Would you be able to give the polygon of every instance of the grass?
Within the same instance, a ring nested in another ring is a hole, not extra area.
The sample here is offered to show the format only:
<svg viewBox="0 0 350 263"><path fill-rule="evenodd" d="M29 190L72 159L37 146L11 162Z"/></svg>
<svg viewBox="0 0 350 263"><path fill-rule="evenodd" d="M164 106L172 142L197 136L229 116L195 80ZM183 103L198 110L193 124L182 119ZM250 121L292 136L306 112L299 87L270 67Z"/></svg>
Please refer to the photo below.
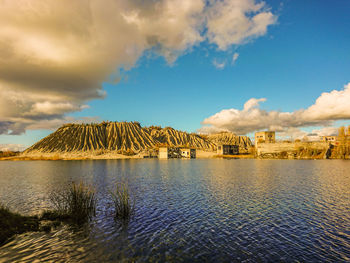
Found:
<svg viewBox="0 0 350 263"><path fill-rule="evenodd" d="M79 225L84 223L91 219L95 215L96 205L95 191L90 187L87 186L82 183L78 184L73 183L63 191L59 191L51 194L50 199L57 210L51 211L48 210L43 212L40 217L36 216L23 216L17 213L12 212L4 205L0 204L0 246L9 240L12 236L26 232L33 231L44 231L49 232L52 227L56 227L60 225L62 221L72 222Z"/></svg>
<svg viewBox="0 0 350 263"><path fill-rule="evenodd" d="M1 204L0 205L0 245L4 244L6 241L14 235L19 234L30 231L39 231L39 221L38 217L34 216L22 216L16 213L11 212L8 208Z"/></svg>
<svg viewBox="0 0 350 263"><path fill-rule="evenodd" d="M50 199L56 210L46 210L40 216L23 216L17 213L13 213L5 206L0 203L0 246L10 239L12 236L26 232L33 231L44 231L49 232L52 227L56 227L60 225L62 221L71 222L80 225L92 219L96 211L96 200L95 191L90 187L82 183L72 183L70 186L60 191L55 192L50 195ZM131 218L134 213L134 209L135 203L129 192L127 185L123 184L117 184L115 190L110 192L114 204L115 212L114 217L126 222Z"/></svg>
<svg viewBox="0 0 350 263"><path fill-rule="evenodd" d="M92 219L95 214L96 208L96 202L95 191L90 187L81 182L79 185L73 182L70 186L65 189L61 191L55 192L50 195L50 199L56 210L52 211L46 211L46 217L51 217L51 219L60 219L65 218L79 225L84 223Z"/></svg>
<svg viewBox="0 0 350 263"><path fill-rule="evenodd" d="M114 205L115 211L115 215L114 215L116 219L125 220L129 220L133 214L134 212L134 207L135 203L133 199L130 195L129 190L126 184L117 184L115 188L115 190L110 192Z"/></svg>

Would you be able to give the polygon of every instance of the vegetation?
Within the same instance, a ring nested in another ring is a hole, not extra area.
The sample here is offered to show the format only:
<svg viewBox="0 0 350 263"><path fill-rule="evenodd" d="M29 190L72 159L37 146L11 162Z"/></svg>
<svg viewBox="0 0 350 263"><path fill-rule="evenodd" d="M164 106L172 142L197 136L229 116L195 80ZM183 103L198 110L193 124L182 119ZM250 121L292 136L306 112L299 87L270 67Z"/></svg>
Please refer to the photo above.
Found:
<svg viewBox="0 0 350 263"><path fill-rule="evenodd" d="M19 155L20 152L6 151L0 151L0 157L11 157Z"/></svg>
<svg viewBox="0 0 350 263"><path fill-rule="evenodd" d="M160 126L159 126L152 125L147 128L151 129L160 130L163 128Z"/></svg>
<svg viewBox="0 0 350 263"><path fill-rule="evenodd" d="M72 183L70 186L62 190L51 194L50 199L56 210L46 210L39 216L23 216L19 214L11 212L8 208L1 204L0 205L0 246L2 245L14 235L32 231L42 231L49 232L52 227L56 227L60 225L62 221L70 222L75 224L80 225L88 221L95 215L96 207L96 202L95 191L90 187L82 183ZM134 201L129 192L128 187L124 184L117 184L115 190L110 192L114 204L115 212L115 218L127 222L134 213Z"/></svg>
<svg viewBox="0 0 350 263"><path fill-rule="evenodd" d="M133 214L134 212L134 207L135 203L133 199L131 198L128 187L124 184L117 184L115 188L115 190L110 192L114 204L115 212L115 218L118 219L125 220L129 220Z"/></svg>
<svg viewBox="0 0 350 263"><path fill-rule="evenodd" d="M39 231L39 222L38 217L33 216L22 216L16 213L11 212L8 208L1 204L0 205L0 245L4 244L11 237L16 234L20 234L29 231Z"/></svg>
<svg viewBox="0 0 350 263"><path fill-rule="evenodd" d="M95 214L96 208L96 202L95 191L90 187L81 182L79 185L73 182L68 188L51 194L50 199L56 210L46 215L47 216L56 216L56 218L66 218L73 222L77 224L81 224L86 222L92 218Z"/></svg>
<svg viewBox="0 0 350 263"><path fill-rule="evenodd" d="M281 151L283 152L280 152L278 157L281 159L287 159L288 157L288 153L285 151Z"/></svg>
<svg viewBox="0 0 350 263"><path fill-rule="evenodd" d="M350 137L350 125L347 130L348 130L346 133L345 127L341 127L339 128L338 139L338 144L335 150L335 154L337 158L346 159L350 154L350 140L349 135Z"/></svg>
<svg viewBox="0 0 350 263"><path fill-rule="evenodd" d="M127 156L132 156L137 154L133 151L133 150L129 148L130 149L124 150L118 150L117 153L120 154Z"/></svg>

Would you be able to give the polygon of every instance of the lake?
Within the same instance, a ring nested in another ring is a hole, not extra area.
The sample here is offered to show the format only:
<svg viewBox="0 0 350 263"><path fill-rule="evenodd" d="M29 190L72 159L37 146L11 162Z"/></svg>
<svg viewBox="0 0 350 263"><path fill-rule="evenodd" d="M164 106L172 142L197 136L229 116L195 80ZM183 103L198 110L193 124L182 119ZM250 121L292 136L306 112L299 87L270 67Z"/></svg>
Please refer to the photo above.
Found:
<svg viewBox="0 0 350 263"><path fill-rule="evenodd" d="M350 262L350 161L334 160L234 160L216 159L172 160L147 159L143 160L44 161L0 161L0 202L7 204L12 210L25 214L34 214L51 207L48 197L50 193L73 181L83 181L95 187L98 199L97 214L91 223L80 229L73 229L65 224L50 233L28 233L18 236L0 249L0 262L32 262L36 260L60 262L103 262L130 261L143 262L147 261L250 262L270 262L275 261L298 262ZM127 227L113 220L113 206L108 193L117 182L126 182L135 198L135 214Z"/></svg>

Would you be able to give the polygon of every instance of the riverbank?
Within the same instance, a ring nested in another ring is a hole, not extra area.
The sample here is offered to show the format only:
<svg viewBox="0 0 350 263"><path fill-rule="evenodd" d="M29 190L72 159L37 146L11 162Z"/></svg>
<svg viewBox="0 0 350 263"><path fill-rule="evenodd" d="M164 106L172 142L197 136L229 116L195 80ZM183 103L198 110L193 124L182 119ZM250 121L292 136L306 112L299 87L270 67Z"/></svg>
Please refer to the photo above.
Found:
<svg viewBox="0 0 350 263"><path fill-rule="evenodd" d="M136 159L145 159L144 157L139 155L131 156L120 155L118 156L91 156L71 157L49 156L24 156L4 157L0 158L0 161L41 161L45 160L49 161L68 160L66 161L72 160L70 161L79 160L116 160L121 159L119 160ZM215 153L205 153L207 154L197 155L196 159L217 159L221 158L226 159L247 159L270 160L324 160L325 158L319 156L290 158L286 157L257 157L251 154L241 155L218 155ZM348 157L344 158L335 158L331 157L326 160L350 160ZM185 157L184 160L188 160ZM149 159L154 159L153 157Z"/></svg>
<svg viewBox="0 0 350 263"><path fill-rule="evenodd" d="M39 227L40 225L38 217L34 216L23 216L19 214L11 212L9 209L1 205L0 206L0 246L7 242L12 236L26 232L33 231L39 231Z"/></svg>

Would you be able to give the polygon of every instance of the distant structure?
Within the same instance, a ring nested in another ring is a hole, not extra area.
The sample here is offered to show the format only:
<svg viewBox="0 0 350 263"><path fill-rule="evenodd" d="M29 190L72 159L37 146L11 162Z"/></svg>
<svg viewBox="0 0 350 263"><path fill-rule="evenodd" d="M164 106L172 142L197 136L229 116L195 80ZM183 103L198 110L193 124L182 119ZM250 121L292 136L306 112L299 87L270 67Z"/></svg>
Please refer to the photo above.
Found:
<svg viewBox="0 0 350 263"><path fill-rule="evenodd" d="M158 154L156 150L154 149L150 149L145 151L144 151L139 155L143 158L157 158L158 156Z"/></svg>
<svg viewBox="0 0 350 263"><path fill-rule="evenodd" d="M256 157L263 159L265 158L270 159L301 159L316 158L320 159L321 158L325 159L329 158L331 154L331 150L332 146L327 142L293 142L295 143L287 142L278 142L274 143L258 143L256 150Z"/></svg>
<svg viewBox="0 0 350 263"><path fill-rule="evenodd" d="M237 145L231 145L223 144L219 144L217 147L217 154L220 155L235 155L239 154L239 146Z"/></svg>
<svg viewBox="0 0 350 263"><path fill-rule="evenodd" d="M181 148L181 156L184 158L188 158L192 159L196 158L196 149L192 148Z"/></svg>
<svg viewBox="0 0 350 263"><path fill-rule="evenodd" d="M255 135L255 147L257 147L257 144L260 143L274 143L276 142L275 137L275 131L264 131L262 132L256 132Z"/></svg>
<svg viewBox="0 0 350 263"><path fill-rule="evenodd" d="M180 148L176 147L159 147L159 156L158 154L159 159L179 158L181 158L182 157Z"/></svg>
<svg viewBox="0 0 350 263"><path fill-rule="evenodd" d="M321 139L321 141L326 142L328 142L334 145L335 144L337 140L337 136L322 136Z"/></svg>

